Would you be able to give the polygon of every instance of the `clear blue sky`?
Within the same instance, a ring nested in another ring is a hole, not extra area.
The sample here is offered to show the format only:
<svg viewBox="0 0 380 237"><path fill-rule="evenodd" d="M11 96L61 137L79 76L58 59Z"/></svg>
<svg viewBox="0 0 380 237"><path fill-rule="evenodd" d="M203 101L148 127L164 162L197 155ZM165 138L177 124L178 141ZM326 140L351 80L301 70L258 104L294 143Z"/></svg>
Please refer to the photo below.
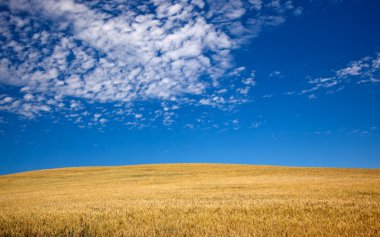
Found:
<svg viewBox="0 0 380 237"><path fill-rule="evenodd" d="M131 1L121 4L116 1L30 0L10 0L0 2L0 174L55 167L155 163L200 162L262 164L298 166L361 167L380 168L380 2L376 0L313 0L271 1L259 0L239 1L202 0L182 1Z"/></svg>

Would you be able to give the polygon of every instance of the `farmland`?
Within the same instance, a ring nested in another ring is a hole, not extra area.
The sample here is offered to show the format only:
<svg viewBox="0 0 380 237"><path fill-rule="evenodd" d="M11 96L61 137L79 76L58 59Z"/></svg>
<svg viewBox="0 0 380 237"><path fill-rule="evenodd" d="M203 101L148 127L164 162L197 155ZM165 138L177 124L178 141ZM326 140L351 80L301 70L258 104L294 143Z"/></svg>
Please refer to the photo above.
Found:
<svg viewBox="0 0 380 237"><path fill-rule="evenodd" d="M0 176L0 236L380 236L380 169L370 169L301 168L245 165L199 164L163 164L108 167L65 168L27 172Z"/></svg>

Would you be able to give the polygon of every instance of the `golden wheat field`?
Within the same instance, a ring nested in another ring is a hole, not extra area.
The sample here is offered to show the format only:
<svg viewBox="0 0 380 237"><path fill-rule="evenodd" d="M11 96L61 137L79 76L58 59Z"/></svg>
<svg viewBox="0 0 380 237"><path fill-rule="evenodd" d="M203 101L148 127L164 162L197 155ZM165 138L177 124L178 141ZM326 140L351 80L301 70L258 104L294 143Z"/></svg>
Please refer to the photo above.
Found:
<svg viewBox="0 0 380 237"><path fill-rule="evenodd" d="M243 165L194 164L171 164L169 165L143 165L115 167L68 168L37 171L0 176L0 236L380 236L380 169L372 169L297 168Z"/></svg>

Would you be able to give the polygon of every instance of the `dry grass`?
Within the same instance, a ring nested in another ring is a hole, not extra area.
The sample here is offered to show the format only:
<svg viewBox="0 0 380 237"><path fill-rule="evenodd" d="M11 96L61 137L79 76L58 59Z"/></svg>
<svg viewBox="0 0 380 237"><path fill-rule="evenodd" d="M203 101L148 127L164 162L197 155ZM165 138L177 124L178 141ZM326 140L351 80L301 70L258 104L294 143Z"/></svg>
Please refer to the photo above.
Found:
<svg viewBox="0 0 380 237"><path fill-rule="evenodd" d="M355 169L294 168L261 166L235 165L181 164L183 165L143 165L137 166L57 169L22 173L11 175L0 176L0 236L380 236L380 170Z"/></svg>

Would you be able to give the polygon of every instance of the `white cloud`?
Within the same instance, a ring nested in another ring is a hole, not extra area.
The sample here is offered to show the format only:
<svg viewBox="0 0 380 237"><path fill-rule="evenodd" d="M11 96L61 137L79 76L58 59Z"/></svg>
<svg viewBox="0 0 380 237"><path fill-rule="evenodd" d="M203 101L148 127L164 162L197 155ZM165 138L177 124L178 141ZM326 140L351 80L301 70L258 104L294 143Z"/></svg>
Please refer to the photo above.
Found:
<svg viewBox="0 0 380 237"><path fill-rule="evenodd" d="M23 98L27 101L33 100L34 98L34 96L33 95L28 93L29 94L25 94Z"/></svg>
<svg viewBox="0 0 380 237"><path fill-rule="evenodd" d="M368 56L361 59L360 60L351 62L347 67L341 69L336 71L336 77L340 79L344 79L346 78L355 76L364 79L374 79L378 76L379 70L380 56L379 52L376 56L372 57Z"/></svg>
<svg viewBox="0 0 380 237"><path fill-rule="evenodd" d="M340 77L357 76L361 74L362 66L360 65L352 65L348 67L340 70L337 73L338 76ZM366 65L367 67L369 66L367 65Z"/></svg>
<svg viewBox="0 0 380 237"><path fill-rule="evenodd" d="M47 105L43 102L44 100L45 99L40 96L36 98L32 95L28 94L22 98L14 98L3 94L2 96L0 93L0 111L6 111L19 114L27 118L33 118L41 113L47 112L51 112L51 107Z"/></svg>
<svg viewBox="0 0 380 237"><path fill-rule="evenodd" d="M153 0L145 3L121 2L38 0L33 1L21 0L11 0L1 3L8 9L0 12L1 53L0 58L0 83L20 88L21 96L14 96L11 101L1 100L0 109L32 117L44 112L66 109L73 111L84 108L79 99L89 102L132 103L155 100L172 101L196 105L206 105L226 108L250 100L240 96L248 96L250 88L255 84L254 75L244 80L239 88L223 88L226 84L220 81L230 72L236 76L246 69L241 66L235 70L231 52L240 47L249 39L256 36L263 27L275 26L283 23L289 14L295 14L301 10L295 7L291 1L266 1L254 0L244 1L236 0L232 1L198 0L176 2ZM168 112L164 117L168 124L174 116ZM216 91L232 92L216 96Z"/></svg>
<svg viewBox="0 0 380 237"><path fill-rule="evenodd" d="M255 121L251 123L250 128L258 128L262 126L264 124L261 122Z"/></svg>
<svg viewBox="0 0 380 237"><path fill-rule="evenodd" d="M262 98L267 99L269 99L273 97L273 94L266 94L262 96Z"/></svg>
<svg viewBox="0 0 380 237"><path fill-rule="evenodd" d="M103 124L107 122L107 121L108 120L103 118L98 121L102 124Z"/></svg>
<svg viewBox="0 0 380 237"><path fill-rule="evenodd" d="M343 89L345 85L350 83L359 84L367 84L369 83L376 84L380 83L380 54L378 53L374 56L368 56L363 58L359 60L350 62L347 66L338 70L333 70L334 74L329 77L309 78L309 84L313 86L311 88L302 90L299 94L309 94L309 97L316 98L315 93L320 90L327 90L327 93L334 93L339 91Z"/></svg>
<svg viewBox="0 0 380 237"><path fill-rule="evenodd" d="M283 77L282 73L280 73L282 72L277 70L272 72L267 76L270 77Z"/></svg>

